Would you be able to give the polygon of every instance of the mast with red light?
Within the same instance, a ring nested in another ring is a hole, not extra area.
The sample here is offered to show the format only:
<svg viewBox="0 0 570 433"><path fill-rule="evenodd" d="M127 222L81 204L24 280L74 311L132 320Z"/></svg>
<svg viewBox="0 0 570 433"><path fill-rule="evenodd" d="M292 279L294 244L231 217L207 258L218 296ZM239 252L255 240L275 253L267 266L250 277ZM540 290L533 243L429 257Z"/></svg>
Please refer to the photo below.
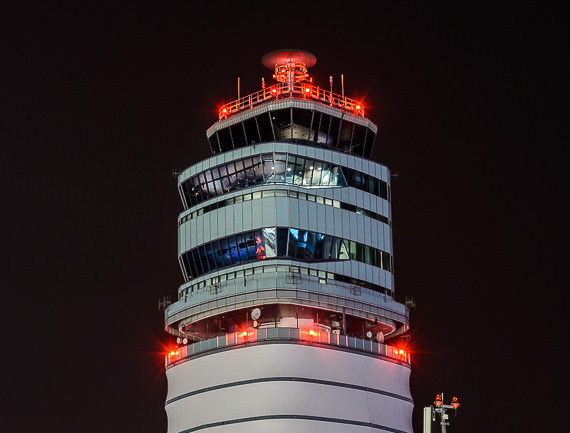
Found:
<svg viewBox="0 0 570 433"><path fill-rule="evenodd" d="M436 417L440 418L441 433L446 433L451 420L457 416L457 410L460 405L458 398L454 396L450 404L444 404L443 393L436 395L434 402L431 406L424 408L423 433L432 433L431 429L432 423L436 421Z"/></svg>

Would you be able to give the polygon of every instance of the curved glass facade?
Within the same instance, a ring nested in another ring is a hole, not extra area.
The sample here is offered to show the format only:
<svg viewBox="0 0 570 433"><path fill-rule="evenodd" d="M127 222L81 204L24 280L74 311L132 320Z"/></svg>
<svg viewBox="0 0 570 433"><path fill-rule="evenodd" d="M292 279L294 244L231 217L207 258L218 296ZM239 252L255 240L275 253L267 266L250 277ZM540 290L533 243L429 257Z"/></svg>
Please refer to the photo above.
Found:
<svg viewBox="0 0 570 433"><path fill-rule="evenodd" d="M307 144L313 144L367 157L370 156L376 133L373 130L365 126L352 122L347 119L330 115L319 111L299 108L285 108L262 113L217 131L210 135L209 140L212 151L216 154L262 142L286 140L290 142L294 140L301 140Z"/></svg>
<svg viewBox="0 0 570 433"><path fill-rule="evenodd" d="M346 167L335 165L324 161L283 153L265 153L258 156L248 157L215 167L200 173L180 183L186 209L205 200L225 194L232 191L260 184L279 183L308 187L351 186L389 200L389 186L385 181Z"/></svg>
<svg viewBox="0 0 570 433"><path fill-rule="evenodd" d="M375 266L390 272L392 271L392 258L389 253L357 242L315 232L293 228L271 227L253 231L244 232L204 244L185 252L181 256L181 260L184 267L186 276L190 279L218 269L247 262L272 258L286 258L304 261L321 261L354 260Z"/></svg>

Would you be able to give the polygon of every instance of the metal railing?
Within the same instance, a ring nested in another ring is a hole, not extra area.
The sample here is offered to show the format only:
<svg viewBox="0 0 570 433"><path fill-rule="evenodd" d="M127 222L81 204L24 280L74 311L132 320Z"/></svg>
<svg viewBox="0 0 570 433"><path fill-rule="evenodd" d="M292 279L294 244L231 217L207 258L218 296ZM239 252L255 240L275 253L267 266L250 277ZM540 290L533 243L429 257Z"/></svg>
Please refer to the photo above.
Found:
<svg viewBox="0 0 570 433"><path fill-rule="evenodd" d="M410 365L411 361L410 355L406 350L369 340L327 332L317 329L274 327L273 328L251 329L245 331L232 333L197 342L176 348L165 356L165 365L167 369L181 360L187 359L199 354L227 347L272 340L297 341L301 343L311 343L348 348L355 350L373 354Z"/></svg>
<svg viewBox="0 0 570 433"><path fill-rule="evenodd" d="M346 110L364 118L364 109L362 103L355 100L332 92L313 85L307 82L296 83L291 85L287 83L279 83L265 88L259 91L226 104L220 107L219 112L219 120L225 119L240 112L253 108L267 101L294 97L307 100L313 100L338 108Z"/></svg>

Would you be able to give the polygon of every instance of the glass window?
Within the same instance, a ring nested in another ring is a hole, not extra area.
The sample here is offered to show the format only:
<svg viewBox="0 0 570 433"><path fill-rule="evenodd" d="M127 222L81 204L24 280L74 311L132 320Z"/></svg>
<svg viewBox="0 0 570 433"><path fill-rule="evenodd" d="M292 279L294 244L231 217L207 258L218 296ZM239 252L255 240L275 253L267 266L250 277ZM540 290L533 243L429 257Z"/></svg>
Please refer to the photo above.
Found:
<svg viewBox="0 0 570 433"><path fill-rule="evenodd" d="M218 242L220 242L220 249L221 255L223 262L223 266L229 266L233 263L232 262L230 255L230 251L228 245L228 240L226 239L222 239Z"/></svg>
<svg viewBox="0 0 570 433"><path fill-rule="evenodd" d="M276 257L277 253L276 236L276 230L274 226L270 228L264 228L263 231L262 244L265 248L265 255L269 258Z"/></svg>
<svg viewBox="0 0 570 433"><path fill-rule="evenodd" d="M318 186L321 185L321 181L322 169L323 169L321 161L315 161L314 169L313 172L313 176L311 184L314 186Z"/></svg>
<svg viewBox="0 0 570 433"><path fill-rule="evenodd" d="M296 159L294 155L289 155L287 160L286 173L285 172L286 179L286 183L292 184L293 182L294 175L295 171L295 159Z"/></svg>
<svg viewBox="0 0 570 433"><path fill-rule="evenodd" d="M277 256L279 257L283 257L287 256L288 231L286 228L277 228Z"/></svg>
<svg viewBox="0 0 570 433"><path fill-rule="evenodd" d="M205 245L206 254L209 267L211 271L213 271L217 269L214 253L213 243L209 243Z"/></svg>
<svg viewBox="0 0 570 433"><path fill-rule="evenodd" d="M221 268L225 266L224 261L223 263L222 252L220 246L219 241L216 241L212 242L213 252L215 260L216 268Z"/></svg>
<svg viewBox="0 0 570 433"><path fill-rule="evenodd" d="M375 136L377 134L373 133L369 128L366 135L364 151L364 156L369 157L370 157L371 152L373 147Z"/></svg>
<svg viewBox="0 0 570 433"><path fill-rule="evenodd" d="M354 149L351 145L352 132L353 128L353 123L343 120L341 124L338 147L346 152L351 153L355 153L359 154L362 152L362 148L358 153L358 149Z"/></svg>
<svg viewBox="0 0 570 433"><path fill-rule="evenodd" d="M316 138L317 143L329 144L329 131L331 116L326 114L322 113L319 125L317 139Z"/></svg>
<svg viewBox="0 0 570 433"><path fill-rule="evenodd" d="M263 156L262 154L263 166L263 172L264 182L266 183L270 182L274 182L275 176L274 177L274 172L275 168L272 154L264 154Z"/></svg>
<svg viewBox="0 0 570 433"><path fill-rule="evenodd" d="M256 118L254 117L248 119L244 121L244 125L246 136L247 142L249 145L259 143L260 139L257 127Z"/></svg>
<svg viewBox="0 0 570 433"><path fill-rule="evenodd" d="M307 260L312 260L315 258L316 240L317 234L313 232L305 232L305 237L306 241L305 248L305 255L304 259Z"/></svg>
<svg viewBox="0 0 570 433"><path fill-rule="evenodd" d="M255 233L249 232L248 232L244 234L244 236L246 245L247 253L248 260L254 260L258 258L257 253L257 241Z"/></svg>
<svg viewBox="0 0 570 433"><path fill-rule="evenodd" d="M298 139L309 140L310 133L310 129L312 117L312 111L303 109L293 108L293 137L291 138Z"/></svg>
<svg viewBox="0 0 570 433"><path fill-rule="evenodd" d="M276 140L287 139L292 138L291 117L291 111L290 107L285 109L277 110L271 112L271 117L273 124L274 132Z"/></svg>
<svg viewBox="0 0 570 433"><path fill-rule="evenodd" d="M351 147L357 154L362 155L364 151L365 143L366 127L359 125L355 124L352 136Z"/></svg>
<svg viewBox="0 0 570 433"><path fill-rule="evenodd" d="M330 184L331 178L331 164L326 162L322 162L321 183L322 186L327 186Z"/></svg>
<svg viewBox="0 0 570 433"><path fill-rule="evenodd" d="M294 171L294 184L297 185L301 185L302 183L303 176L304 170L305 159L301 157L296 157L296 159Z"/></svg>
<svg viewBox="0 0 570 433"><path fill-rule="evenodd" d="M310 186L311 185L314 167L315 164L313 160L307 159L305 163L305 169L303 174L302 185L306 186Z"/></svg>
<svg viewBox="0 0 570 433"><path fill-rule="evenodd" d="M200 261L205 274L206 273L210 271L208 263L208 259L205 247L204 245L203 245L198 248L198 252L200 257Z"/></svg>
<svg viewBox="0 0 570 433"><path fill-rule="evenodd" d="M321 248L321 251L319 259L328 260L336 260L337 256L337 254L332 255L331 250L333 246L333 237L328 235L321 235L323 236Z"/></svg>
<svg viewBox="0 0 570 433"><path fill-rule="evenodd" d="M220 148L222 152L225 152L233 149L231 137L230 133L229 128L225 128L217 132L219 141Z"/></svg>
<svg viewBox="0 0 570 433"><path fill-rule="evenodd" d="M236 241L238 248L240 261L243 263L248 261L247 246L244 234L239 234L237 235L236 236Z"/></svg>
<svg viewBox="0 0 570 433"><path fill-rule="evenodd" d="M339 238L340 248L338 258L338 259L342 260L346 260L350 259L349 250L348 252L347 245L348 241L343 240Z"/></svg>
<svg viewBox="0 0 570 433"><path fill-rule="evenodd" d="M286 167L286 154L275 154L274 161L274 171L275 181L281 183L285 183Z"/></svg>
<svg viewBox="0 0 570 433"><path fill-rule="evenodd" d="M219 145L218 137L216 132L215 131L209 139L209 142L213 153L220 153L221 151Z"/></svg>
<svg viewBox="0 0 570 433"><path fill-rule="evenodd" d="M327 259L329 258L324 255L324 250L325 242L326 238L330 238L330 236L326 236L322 234L316 233L315 236L315 240L314 253L313 258L319 260Z"/></svg>
<svg viewBox="0 0 570 433"><path fill-rule="evenodd" d="M195 249L191 251L190 250L189 255L191 252L193 260L193 261L195 265L197 272L196 276L201 275L204 273L204 272L202 268L200 259L199 254L197 249Z"/></svg>
<svg viewBox="0 0 570 433"><path fill-rule="evenodd" d="M261 141L262 142L274 141L273 128L271 123L270 114L269 112L261 114L257 117L257 122L258 124Z"/></svg>
<svg viewBox="0 0 570 433"><path fill-rule="evenodd" d="M340 123L340 118L339 118L332 116L331 119L331 123L329 131L329 134L327 142L328 145L333 147L337 147L337 138L339 133Z"/></svg>
<svg viewBox="0 0 570 433"><path fill-rule="evenodd" d="M240 261L237 244L236 245L236 240L234 236L231 236L227 238L229 248L230 256L232 264L238 264L241 262Z"/></svg>

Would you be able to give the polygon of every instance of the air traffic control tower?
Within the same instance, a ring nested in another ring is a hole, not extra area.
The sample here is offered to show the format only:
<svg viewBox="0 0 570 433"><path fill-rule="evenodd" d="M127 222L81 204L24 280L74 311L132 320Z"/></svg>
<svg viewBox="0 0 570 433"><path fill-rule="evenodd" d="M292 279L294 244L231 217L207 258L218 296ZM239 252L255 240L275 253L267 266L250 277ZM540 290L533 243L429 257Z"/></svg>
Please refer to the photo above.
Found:
<svg viewBox="0 0 570 433"><path fill-rule="evenodd" d="M390 174L388 168L369 159L378 129L365 115L365 107L358 101L332 92L332 84L321 87L309 78L308 69L316 63L315 55L301 50L283 50L265 54L261 63L274 71L275 83L220 107L219 118L206 132L213 156L187 168L177 178L184 209L178 220L178 255L185 282L178 288L178 299L165 310L165 328L178 343L166 357L168 433L286 432L307 433L412 432L412 400L409 388L410 354L392 345L393 338L408 331L409 315L406 306L395 301L390 196Z"/></svg>

